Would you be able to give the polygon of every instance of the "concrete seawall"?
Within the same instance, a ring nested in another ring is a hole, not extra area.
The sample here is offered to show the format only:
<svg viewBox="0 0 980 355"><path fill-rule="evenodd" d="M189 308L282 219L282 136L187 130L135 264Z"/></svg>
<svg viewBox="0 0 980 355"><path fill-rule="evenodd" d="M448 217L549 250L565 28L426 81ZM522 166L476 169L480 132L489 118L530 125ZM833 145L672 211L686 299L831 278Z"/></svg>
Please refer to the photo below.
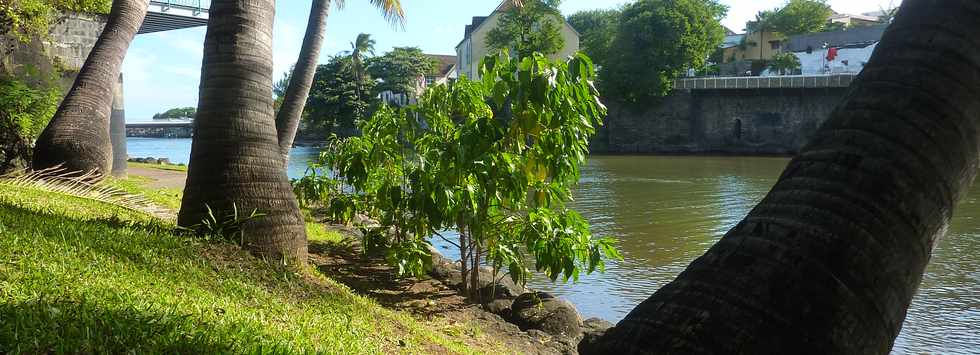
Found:
<svg viewBox="0 0 980 355"><path fill-rule="evenodd" d="M718 89L677 90L650 109L639 111L608 102L609 113L604 126L599 129L591 147L594 153L621 154L742 154L749 155L792 154L798 151L829 116L846 91L847 87L827 87L821 88Z"/></svg>

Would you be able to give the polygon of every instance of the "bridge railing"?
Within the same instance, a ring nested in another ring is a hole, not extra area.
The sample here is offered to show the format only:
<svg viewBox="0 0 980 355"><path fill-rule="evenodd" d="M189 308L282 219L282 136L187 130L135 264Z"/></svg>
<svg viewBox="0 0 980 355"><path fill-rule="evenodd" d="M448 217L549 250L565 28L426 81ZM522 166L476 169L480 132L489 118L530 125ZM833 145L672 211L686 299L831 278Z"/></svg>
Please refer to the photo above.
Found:
<svg viewBox="0 0 980 355"><path fill-rule="evenodd" d="M760 77L716 77L694 78L682 78L674 81L674 89L685 90L739 89L765 89L788 88L831 88L848 87L853 81L857 74L843 73L845 74L819 75L807 75Z"/></svg>
<svg viewBox="0 0 980 355"><path fill-rule="evenodd" d="M188 9L205 12L209 9L211 1L209 0L151 0L151 4L160 5L167 7L171 7Z"/></svg>

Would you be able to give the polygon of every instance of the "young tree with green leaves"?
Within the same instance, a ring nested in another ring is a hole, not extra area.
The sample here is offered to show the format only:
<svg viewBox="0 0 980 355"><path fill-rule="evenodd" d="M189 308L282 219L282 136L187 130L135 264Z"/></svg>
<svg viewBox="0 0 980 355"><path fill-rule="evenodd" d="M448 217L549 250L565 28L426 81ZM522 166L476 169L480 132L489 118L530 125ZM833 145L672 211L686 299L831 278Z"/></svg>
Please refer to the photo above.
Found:
<svg viewBox="0 0 980 355"><path fill-rule="evenodd" d="M520 58L530 57L535 51L546 55L558 53L566 44L561 34L561 29L563 18L558 8L561 0L524 0L517 4L512 6L501 16L497 26L488 33L486 43L489 48L496 50L510 49Z"/></svg>
<svg viewBox="0 0 980 355"><path fill-rule="evenodd" d="M708 58L724 38L725 33L720 21L725 15L728 8L714 0L639 0L624 7L617 35L610 48L606 64L600 73L604 96L630 104L648 103L669 93L673 79L687 68L700 68L704 66Z"/></svg>
<svg viewBox="0 0 980 355"><path fill-rule="evenodd" d="M622 13L619 9L601 9L597 10L591 10L581 11L569 16L567 20L580 34L580 49L591 58L598 67L604 66L606 62L606 58L611 50L610 47L615 38L620 17Z"/></svg>
<svg viewBox="0 0 980 355"><path fill-rule="evenodd" d="M416 95L421 93L416 92L419 85L419 80L436 67L437 62L425 54L418 47L397 47L381 56L369 58L366 62L367 72L371 77L382 80L375 88L375 92L391 91L397 93Z"/></svg>
<svg viewBox="0 0 980 355"><path fill-rule="evenodd" d="M527 260L534 260L534 268L552 278L577 279L580 273L603 269L603 258L619 258L609 239L593 239L585 219L565 206L587 155L589 140L605 113L593 83L594 73L591 61L581 53L567 61L551 62L539 52L523 59L512 59L506 51L486 58L481 68L481 82L462 79L451 86L437 85L426 92L417 106L398 110L384 107L362 125L363 136L349 138L321 157L323 164L355 192L351 194L334 194L329 206L334 216L344 221L361 212L377 217L382 226L366 233L366 246L384 246L389 259L402 274L421 274L429 261L428 238L450 228L460 233L454 244L460 249L464 291L479 301L478 269L484 260L497 270L505 268L514 282L525 283L529 274Z"/></svg>

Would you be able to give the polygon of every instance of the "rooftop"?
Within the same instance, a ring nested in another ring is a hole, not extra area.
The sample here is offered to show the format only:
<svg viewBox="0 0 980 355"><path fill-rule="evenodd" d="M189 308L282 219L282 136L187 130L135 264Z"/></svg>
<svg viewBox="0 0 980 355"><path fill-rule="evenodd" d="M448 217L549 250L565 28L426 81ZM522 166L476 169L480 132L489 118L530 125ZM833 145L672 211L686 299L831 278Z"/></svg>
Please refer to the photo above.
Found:
<svg viewBox="0 0 980 355"><path fill-rule="evenodd" d="M449 74L455 66L458 58L454 55L426 54L429 57L437 61L438 65L435 71L431 72L429 76L443 77Z"/></svg>

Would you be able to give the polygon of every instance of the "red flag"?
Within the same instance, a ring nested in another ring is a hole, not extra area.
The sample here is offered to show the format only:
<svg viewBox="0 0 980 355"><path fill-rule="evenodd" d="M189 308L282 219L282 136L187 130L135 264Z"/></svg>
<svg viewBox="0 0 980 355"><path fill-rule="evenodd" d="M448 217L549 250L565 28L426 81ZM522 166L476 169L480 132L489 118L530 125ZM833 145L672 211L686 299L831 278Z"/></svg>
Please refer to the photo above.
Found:
<svg viewBox="0 0 980 355"><path fill-rule="evenodd" d="M838 49L836 48L829 48L828 50L826 59L829 61L833 61L836 58L838 53Z"/></svg>

